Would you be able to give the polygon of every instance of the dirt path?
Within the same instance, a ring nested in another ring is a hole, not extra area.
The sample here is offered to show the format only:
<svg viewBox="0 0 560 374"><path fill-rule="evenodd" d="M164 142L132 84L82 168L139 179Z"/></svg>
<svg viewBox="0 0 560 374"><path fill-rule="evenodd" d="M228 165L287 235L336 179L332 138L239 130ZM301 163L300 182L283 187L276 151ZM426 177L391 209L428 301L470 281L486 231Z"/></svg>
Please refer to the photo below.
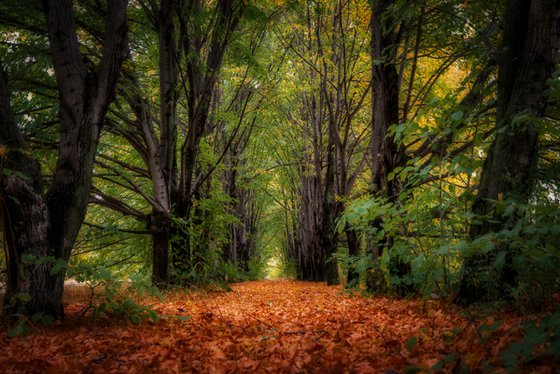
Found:
<svg viewBox="0 0 560 374"><path fill-rule="evenodd" d="M53 373L102 372L194 372L215 373L238 372L329 373L358 372L363 373L402 372L411 367L429 368L447 356L449 362L445 367L448 371L463 365L479 369L485 362L493 364L499 351L516 335L518 320L512 317L504 323L498 335L482 344L475 326L455 311L442 307L439 302L416 300L394 300L387 298L364 298L345 294L340 288L311 283L287 281L261 281L233 284L231 292L197 293L174 292L167 295L165 301L154 305L161 317L158 323L143 322L139 327L122 321L78 319L73 315L81 306L74 301L66 307L69 312L67 321L47 327L40 327L30 336L11 338L3 337L0 343L0 372L49 372ZM493 323L490 319L479 322Z"/></svg>

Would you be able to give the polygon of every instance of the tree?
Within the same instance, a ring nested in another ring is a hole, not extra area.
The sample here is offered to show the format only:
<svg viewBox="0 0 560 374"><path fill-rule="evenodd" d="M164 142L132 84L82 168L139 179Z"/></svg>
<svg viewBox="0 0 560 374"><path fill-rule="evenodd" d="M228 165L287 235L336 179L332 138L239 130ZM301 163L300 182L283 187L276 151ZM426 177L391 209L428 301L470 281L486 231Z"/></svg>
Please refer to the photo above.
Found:
<svg viewBox="0 0 560 374"><path fill-rule="evenodd" d="M560 5L552 0L508 1L503 14L502 50L499 59L497 110L495 122L495 135L483 166L478 190L472 209L478 219L471 224L470 239L476 239L486 234L513 227L520 214L503 216L503 202L510 204L527 203L531 197L535 183L535 174L538 151L539 135L536 123L545 116L548 83L557 66L557 52L559 47ZM498 274L497 279L480 278L481 273L488 271L494 265L496 251L486 255L476 254L465 259L459 297L460 301L468 303L486 299L496 291L505 295L517 284L517 272L512 262L516 251L506 245L497 250L506 252L506 264Z"/></svg>
<svg viewBox="0 0 560 374"><path fill-rule="evenodd" d="M247 105L250 100L254 90L250 85L242 82L234 97L235 104L233 108L240 118L232 134L228 136L225 128L219 129L221 141L216 142L221 149L224 163L227 168L222 174L222 179L225 193L231 200L228 207L231 215L240 221L228 224L228 239L227 244L223 246L222 255L225 261L230 263L245 271L249 271L248 262L251 256L255 251L255 237L259 213L256 204L256 192L247 186L248 182L243 183L243 170L247 165L247 160L242 155L247 150L256 119L256 113L250 124L239 131L247 109ZM254 108L255 112L259 108Z"/></svg>
<svg viewBox="0 0 560 374"><path fill-rule="evenodd" d="M178 180L173 190L174 198L174 214L182 219L188 225L192 217L190 216L195 196L199 187L195 175L198 150L202 138L212 132L208 122L212 101L226 49L232 39L232 33L237 29L246 2L232 0L228 0L217 3L215 17L210 22L208 30L200 29L199 19L203 14L202 2L196 1L189 1L185 5L180 23L181 32L183 36L182 42L185 52L184 67L180 67L182 74L188 110L188 127L184 141L180 148ZM173 259L178 271L188 271L188 265L191 254L191 243L188 237L189 228L185 227L176 232L184 238L175 244L172 249ZM203 54L206 47L207 52L204 60ZM208 31L211 36L207 39Z"/></svg>
<svg viewBox="0 0 560 374"><path fill-rule="evenodd" d="M399 20L394 17L394 1L386 1L380 0L372 3L371 31L372 35L371 41L372 101L372 122L371 155L372 187L376 196L386 196L393 202L397 201L401 187L397 179L389 180L388 176L399 166L403 164L404 150L402 146L395 141L394 135L390 135L388 131L391 126L400 123L399 114L399 76L397 68L398 49L401 42L397 27ZM369 273L365 283L370 291L382 289L384 283L378 269L373 268ZM389 243L380 242L372 249L372 258L376 261L382 255L385 248ZM373 224L380 231L382 225L380 220L376 220Z"/></svg>
<svg viewBox="0 0 560 374"><path fill-rule="evenodd" d="M366 4L359 2L354 4L338 1L325 1L306 4L305 14L294 14L293 20L298 26L293 33L292 40L284 43L290 47L293 60L288 62L297 73L291 73L298 82L292 100L282 114L289 120L296 132L288 132L293 138L292 157L297 160L295 170L297 174L294 196L301 196L301 201L297 202L297 241L286 241L295 245L299 277L306 280L325 281L329 284L339 283L338 265L332 256L337 252L340 240L335 224L344 207L344 200L350 197L356 180L365 166L365 154L363 144L368 129L364 127L361 109L368 97L369 88L365 67L367 62L366 45L364 35L367 24L362 16ZM356 252L358 245L357 238L349 226L346 231L347 242L351 252Z"/></svg>
<svg viewBox="0 0 560 374"><path fill-rule="evenodd" d="M60 134L56 166L47 191L43 192L43 180L38 162L27 153L27 146L11 111L6 72L2 71L0 87L0 141L4 149L1 185L3 228L6 241L8 280L4 303L4 314L10 315L17 313L28 315L43 313L59 318L63 316L62 296L66 266L86 212L97 145L108 108L114 97L114 92L122 62L126 54L127 40L126 1L108 1L105 41L102 56L95 69L83 58L72 8L72 1L43 1L52 58L59 95L59 122Z"/></svg>
<svg viewBox="0 0 560 374"><path fill-rule="evenodd" d="M110 162L98 165L117 174L125 183L113 179L109 181L131 190L142 197L152 210L149 214L138 212L123 200L97 190L91 195L95 203L134 217L144 222L152 237L152 279L154 284L164 286L169 283L170 249L172 256L172 265L178 273L189 273L193 250L190 224L196 220L195 211L191 210L195 202L211 180L209 175L199 174L198 162L199 146L203 138L211 134L215 127L210 118L215 105L218 80L226 51L246 5L239 1L227 1L216 3L195 0L183 1L170 0L159 3L140 1L141 11L138 17L145 17L150 21L151 31L141 27L134 35L135 39L130 61L126 66L120 92L125 100L119 104L133 115L114 111L112 115L111 131L116 135L124 138L140 157L143 165L127 164L112 157L103 157ZM153 66L149 56L144 59L133 56L142 53L146 53L147 38L158 47L157 64ZM145 70L160 72L155 86ZM131 173L150 180L151 188L132 177ZM153 99L155 91L157 99Z"/></svg>
<svg viewBox="0 0 560 374"><path fill-rule="evenodd" d="M419 215L411 222L399 221L416 209L417 199L428 194L440 199L446 184L458 176L448 168L490 134L479 130L485 125L480 119L493 107L485 103L493 66L488 56L493 34L492 4L464 3L452 1L443 3L424 0L405 2L379 0L371 2L371 47L370 51L372 92L370 160L371 180L369 193L372 197L366 205L372 205L378 211L369 217L369 226L361 229L367 237L367 253L372 263L365 282L371 291L384 292L389 278L389 286L403 294L412 291L412 262L418 254L425 255L424 240L429 241L430 234L410 229L418 223ZM426 220L440 219L441 237L445 220L440 216L426 216ZM447 82L461 77L463 83L449 86Z"/></svg>
<svg viewBox="0 0 560 374"><path fill-rule="evenodd" d="M159 103L152 104L147 97L151 87L142 88L139 81L139 73L131 67L125 74L127 81L123 88L123 95L136 119L131 123L121 116L115 120L124 122L125 126L114 125L113 131L127 139L143 159L152 184L152 196L146 199L151 207L151 213L138 218L145 218L146 226L152 237L152 281L154 285L163 286L168 283L169 257L169 243L172 230L172 198L171 193L174 180L174 169L176 165L177 139L178 125L177 121L178 85L178 63L182 57L182 52L177 43L177 2L173 0L164 0L159 5L154 2L147 4L141 2L144 13L148 18L157 35L159 51L158 57L159 85ZM94 200L102 204L111 198L97 193L98 198ZM124 202L113 199L122 213L127 211L123 208ZM159 109L159 116L152 110L153 105ZM137 193L142 190L133 184Z"/></svg>

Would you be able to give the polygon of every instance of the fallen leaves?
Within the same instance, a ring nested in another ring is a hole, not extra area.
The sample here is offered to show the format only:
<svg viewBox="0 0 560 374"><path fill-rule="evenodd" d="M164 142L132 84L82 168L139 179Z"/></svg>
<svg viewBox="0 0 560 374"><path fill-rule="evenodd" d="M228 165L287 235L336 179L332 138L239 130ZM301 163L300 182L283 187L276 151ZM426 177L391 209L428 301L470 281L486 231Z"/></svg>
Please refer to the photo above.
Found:
<svg viewBox="0 0 560 374"><path fill-rule="evenodd" d="M322 284L290 281L262 281L234 284L231 292L174 292L167 295L164 302L157 302L154 307L162 317L160 322L136 326L113 320L91 321L71 315L81 308L75 301L66 307L69 315L65 323L46 327L29 336L13 338L2 337L0 349L0 372L39 372L68 373L81 372L118 373L155 372L254 373L347 372L374 373L382 371L402 371L408 368L429 368L439 363L445 371L452 371L461 364L476 370L485 365L500 365L497 355L510 341L519 338L520 317L504 314L501 326L496 325L492 332L479 329L482 324L492 325L495 321L491 318L475 321L461 316L460 311L436 301L398 300L384 297L366 298L346 294L339 287L328 287Z"/></svg>

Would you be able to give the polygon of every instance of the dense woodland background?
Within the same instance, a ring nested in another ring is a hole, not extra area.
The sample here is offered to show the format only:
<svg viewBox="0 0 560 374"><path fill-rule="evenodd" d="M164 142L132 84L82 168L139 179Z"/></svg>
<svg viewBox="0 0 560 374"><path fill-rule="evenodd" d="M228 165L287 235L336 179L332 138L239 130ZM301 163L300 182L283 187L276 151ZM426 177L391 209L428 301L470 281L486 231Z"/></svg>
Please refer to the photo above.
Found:
<svg viewBox="0 0 560 374"><path fill-rule="evenodd" d="M363 288L372 293L442 298L460 303L504 303L529 312L544 306L558 290L560 262L560 85L557 62L560 33L560 5L555 0L370 0L273 1L245 0L122 0L38 1L1 1L0 6L0 203L3 233L2 282L5 289L3 315L64 316L62 298L65 278L104 285L125 277L141 285L143 278L162 290L173 285L197 286L268 277L286 277Z"/></svg>

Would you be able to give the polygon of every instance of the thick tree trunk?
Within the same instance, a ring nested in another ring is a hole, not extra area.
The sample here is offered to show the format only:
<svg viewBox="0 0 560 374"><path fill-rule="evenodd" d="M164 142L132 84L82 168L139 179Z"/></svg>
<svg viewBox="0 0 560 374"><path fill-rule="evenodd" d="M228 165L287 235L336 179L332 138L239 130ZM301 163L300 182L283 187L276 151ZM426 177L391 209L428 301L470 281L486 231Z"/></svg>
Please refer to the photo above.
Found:
<svg viewBox="0 0 560 374"><path fill-rule="evenodd" d="M177 43L175 39L176 0L161 0L161 7L158 12L159 18L158 22L159 46L159 66L160 78L159 82L160 90L160 107L161 137L159 155L160 162L159 166L164 174L166 182L165 190L166 194L165 198L169 200L170 191L173 178L172 173L173 168L176 158L177 132L176 115L178 95L177 89L178 79L178 69L177 64L180 56L177 50Z"/></svg>
<svg viewBox="0 0 560 374"><path fill-rule="evenodd" d="M184 274L187 274L189 270L189 265L191 262L191 239L190 235L192 228L190 220L184 219L176 220L172 223L171 232L174 239L170 244L171 257L172 265L179 278ZM189 217L191 216L189 203L183 199L182 194L173 194L172 200L174 203L172 211L175 217Z"/></svg>
<svg viewBox="0 0 560 374"><path fill-rule="evenodd" d="M324 255L323 264L325 271L324 279L328 285L336 285L340 284L340 279L338 269L338 262L331 256L336 253L338 244L338 236L336 230L335 223L334 208L333 204L326 204L325 211L323 218L324 220L321 228L320 241L321 250L323 251Z"/></svg>
<svg viewBox="0 0 560 374"><path fill-rule="evenodd" d="M372 189L375 196L382 197L388 197L392 202L397 202L401 188L398 177L388 181L388 175L403 163L404 151L395 141L393 136L388 136L389 127L399 123L399 76L395 63L399 45L395 29L397 25L391 14L386 14L386 10L394 4L394 0L378 0L373 2L372 9L371 29L372 37L371 53L372 67L372 93L373 97L372 110L373 123L371 147L372 163ZM378 259L387 246L388 238L386 239L376 245L368 245L371 255L374 260L373 268L366 280L366 287L373 292L385 291L384 277L378 267L379 263ZM378 230L382 230L382 217L371 223Z"/></svg>
<svg viewBox="0 0 560 374"><path fill-rule="evenodd" d="M41 190L38 163L33 160L22 165L23 157L7 155L13 160L19 157L19 162L10 165L14 170L25 174L29 182L15 175L10 176L2 175L3 221L7 244L9 275L3 314L9 315L15 313L30 316L37 313L45 313L57 318L63 317L62 295L66 264L84 218L90 191L95 153L101 129L108 106L112 100L116 83L125 54L127 28L126 23L126 1L113 1L108 4L107 30L102 58L95 76L86 70L79 48L71 1L44 1L43 3L45 11L51 51L60 97L59 119L60 123L60 138L58 159L48 193L44 196ZM9 152L15 154L26 154L25 145L10 110L7 87L3 83L0 88L2 123L0 142L3 146L14 147ZM23 204L14 203L21 199Z"/></svg>
<svg viewBox="0 0 560 374"><path fill-rule="evenodd" d="M236 223L228 225L229 240L223 248L222 258L226 261L234 265L238 268L244 271L249 271L248 263L253 251L254 241L254 237L256 233L254 204L255 204L253 191L236 188L236 170L234 169L227 172L228 183L226 181L226 191L232 200L230 207L230 213L240 221L241 225Z"/></svg>
<svg viewBox="0 0 560 374"><path fill-rule="evenodd" d="M4 236L4 246L7 276L7 288L5 293L3 314L7 316L18 314L31 315L41 311L56 316L61 316L63 312L61 302L63 273L51 275L49 270L53 265L52 261L42 264L38 262L50 255L48 236L49 232L48 213L41 187L40 165L25 152L26 144L17 126L11 109L6 77L0 65L0 141L3 152L0 158L0 201L2 228ZM24 178L17 175L10 175L17 170Z"/></svg>
<svg viewBox="0 0 560 374"><path fill-rule="evenodd" d="M158 287L165 287L169 282L168 274L169 266L169 247L171 232L171 190L173 182L173 169L176 159L175 155L177 138L176 110L178 97L177 88L178 76L177 61L179 57L175 38L176 0L163 0L159 9L154 9L157 30L159 35L160 109L160 141L156 142L157 136L149 120L145 115L146 108L139 108L142 113L138 117L141 123L148 152L148 161L155 201L157 205L152 208L152 213L148 218L147 227L152 236L152 284Z"/></svg>
<svg viewBox="0 0 560 374"><path fill-rule="evenodd" d="M388 176L394 169L402 163L403 151L396 143L393 136L387 136L389 127L399 123L399 91L398 86L399 78L395 61L398 48L395 32L396 25L390 14L385 17L384 12L393 4L394 0L378 0L374 8L371 22L372 42L371 56L372 60L372 93L373 97L372 114L373 118L372 141L372 185L374 192L382 196L386 196L392 199L397 199L400 189L397 178L389 181Z"/></svg>
<svg viewBox="0 0 560 374"><path fill-rule="evenodd" d="M560 5L554 0L517 0L508 2L504 16L503 52L499 60L498 93L498 104L496 122L496 136L488 152L481 175L480 186L472 209L482 223L473 223L469 234L473 239L490 232L512 227L514 219L504 219L499 211L500 201L511 202L527 202L531 195L534 183L533 173L535 169L538 151L538 133L536 129L536 120L544 116L547 98L546 97L547 81L551 78L556 66L560 13ZM515 254L508 246L499 249L507 251L506 264L499 273L493 268L494 254L478 254L464 260L463 273L458 300L464 303L470 303L496 296L492 292L505 295L517 284L517 275L511 261Z"/></svg>
<svg viewBox="0 0 560 374"><path fill-rule="evenodd" d="M162 133L159 141L154 127L148 103L137 92L133 92L131 96L127 98L128 102L136 116L135 128L126 134L132 135L126 136L134 139L138 133L142 134L143 140L142 148L136 146L139 153L143 156L151 178L152 188L152 212L147 218L146 226L152 237L152 256L153 262L152 281L155 286L162 287L168 282L169 245L171 233L171 195L170 197L172 167L173 163L165 160L164 148L169 147L169 141L173 144L172 137L164 138ZM176 133L175 124L168 123L168 132ZM132 84L140 84L133 77ZM161 121L161 127L169 120ZM131 144L135 145L135 141L131 140ZM168 165L164 169L162 165ZM174 149L175 145L170 146Z"/></svg>
<svg viewBox="0 0 560 374"><path fill-rule="evenodd" d="M165 287L168 283L169 255L169 244L171 232L171 219L167 212L160 212L154 211L148 218L147 228L152 236L152 284L159 287Z"/></svg>
<svg viewBox="0 0 560 374"><path fill-rule="evenodd" d="M48 246L48 224L47 210L43 197L33 190L19 177L4 175L2 179L2 216L6 247L6 264L8 279L6 292L4 296L4 315L9 316L17 314L31 315L41 312L57 317L63 316L61 300L64 275L64 269L51 275L55 259L50 254L50 250Z"/></svg>
<svg viewBox="0 0 560 374"><path fill-rule="evenodd" d="M1 197L3 230L5 237L6 248L5 248L8 279L6 292L4 296L4 305L3 314L9 316L20 314L30 316L40 312L58 318L63 316L62 296L66 259L61 259L49 244L49 233L51 225L48 218L48 210L43 196L18 176L11 176L3 175ZM38 166L33 159L29 161ZM63 266L58 262L63 260Z"/></svg>
<svg viewBox="0 0 560 374"><path fill-rule="evenodd" d="M313 176L305 175L306 171L302 170L300 179L301 183L301 203L298 216L299 226L298 267L300 271L302 280L322 282L326 281L330 284L338 284L338 271L336 261L329 261L330 256L336 251L337 241L334 223L334 208L324 196L326 192L320 167L318 167Z"/></svg>

